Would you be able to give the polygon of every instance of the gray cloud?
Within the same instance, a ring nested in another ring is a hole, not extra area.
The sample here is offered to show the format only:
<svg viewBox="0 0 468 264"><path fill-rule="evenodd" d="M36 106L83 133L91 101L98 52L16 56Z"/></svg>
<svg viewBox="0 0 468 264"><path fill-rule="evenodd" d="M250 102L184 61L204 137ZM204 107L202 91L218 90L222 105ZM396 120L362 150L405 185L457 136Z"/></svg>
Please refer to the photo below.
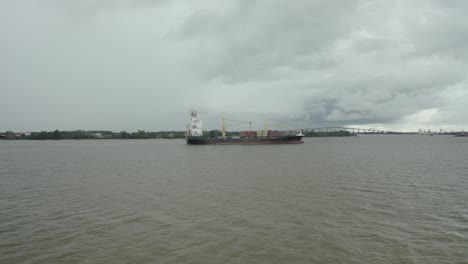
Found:
<svg viewBox="0 0 468 264"><path fill-rule="evenodd" d="M468 63L468 20L464 13L468 6L464 1L281 1L145 1L85 1L31 0L0 3L0 88L0 112L0 130L82 129L145 130L183 129L190 109L195 108L201 111L209 128L218 128L220 116L253 120L260 124L265 116L310 127L338 125L361 126L408 130L426 127L454 129L468 129L463 113L468 97L467 81Z"/></svg>
<svg viewBox="0 0 468 264"><path fill-rule="evenodd" d="M227 82L242 82L246 79L264 78L274 74L274 70L280 67L320 67L332 63L326 54L328 46L332 45L336 38L347 31L351 25L352 11L355 7L355 1L304 1L300 4L294 5L284 1L257 1L248 3L244 2L227 10L200 10L195 12L184 22L177 35L183 40L198 41L208 48L199 51L205 56L209 58L212 51L216 52L215 63L209 60L207 78L221 78Z"/></svg>

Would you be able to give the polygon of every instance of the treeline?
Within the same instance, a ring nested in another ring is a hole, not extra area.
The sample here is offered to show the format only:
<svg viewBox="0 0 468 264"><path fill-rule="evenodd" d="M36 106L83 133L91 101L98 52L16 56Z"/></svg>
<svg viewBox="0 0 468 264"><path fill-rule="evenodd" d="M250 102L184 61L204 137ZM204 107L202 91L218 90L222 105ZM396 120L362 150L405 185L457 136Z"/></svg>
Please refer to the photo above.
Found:
<svg viewBox="0 0 468 264"><path fill-rule="evenodd" d="M33 132L25 136L24 139L39 140L49 140L72 139L157 139L161 138L165 139L184 138L185 132L183 131L167 131L151 132L147 132L143 130L139 130L136 132L130 132L124 131L120 132L104 131L85 131L81 130L69 131L62 131L57 130L53 131L49 131Z"/></svg>

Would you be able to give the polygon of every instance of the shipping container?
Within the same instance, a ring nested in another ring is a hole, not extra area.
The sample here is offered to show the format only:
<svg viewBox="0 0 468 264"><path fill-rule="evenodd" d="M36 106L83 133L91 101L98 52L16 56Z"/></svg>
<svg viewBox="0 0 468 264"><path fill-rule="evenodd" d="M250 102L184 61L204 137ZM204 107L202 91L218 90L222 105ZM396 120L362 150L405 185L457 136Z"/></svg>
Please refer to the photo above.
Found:
<svg viewBox="0 0 468 264"><path fill-rule="evenodd" d="M268 135L267 131L261 130L259 131L257 131L257 137L264 137L268 136Z"/></svg>
<svg viewBox="0 0 468 264"><path fill-rule="evenodd" d="M255 137L256 135L256 131L240 131L240 136L243 137Z"/></svg>
<svg viewBox="0 0 468 264"><path fill-rule="evenodd" d="M274 130L270 130L269 132L268 130L268 136L273 137L279 137L281 136L281 132L276 130L272 131Z"/></svg>

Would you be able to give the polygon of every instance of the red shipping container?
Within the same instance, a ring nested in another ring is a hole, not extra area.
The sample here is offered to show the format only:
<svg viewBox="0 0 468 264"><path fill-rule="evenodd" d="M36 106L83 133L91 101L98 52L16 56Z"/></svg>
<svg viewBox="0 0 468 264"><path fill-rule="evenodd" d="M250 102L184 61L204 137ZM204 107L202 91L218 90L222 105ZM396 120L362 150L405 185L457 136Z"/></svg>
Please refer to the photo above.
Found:
<svg viewBox="0 0 468 264"><path fill-rule="evenodd" d="M255 137L256 133L255 131L240 131L240 136L245 137Z"/></svg>

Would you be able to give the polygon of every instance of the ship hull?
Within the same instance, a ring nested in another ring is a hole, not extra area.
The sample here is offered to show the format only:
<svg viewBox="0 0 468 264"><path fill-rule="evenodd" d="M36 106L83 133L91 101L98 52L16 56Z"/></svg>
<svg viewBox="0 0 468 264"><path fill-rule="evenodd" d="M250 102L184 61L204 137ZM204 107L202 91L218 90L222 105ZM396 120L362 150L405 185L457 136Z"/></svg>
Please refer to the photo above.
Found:
<svg viewBox="0 0 468 264"><path fill-rule="evenodd" d="M252 138L233 138L229 137L225 138L217 137L209 138L211 137L191 136L186 136L186 144L197 145L255 145L278 144L300 144L304 143L302 140L302 136L288 136L274 137Z"/></svg>

